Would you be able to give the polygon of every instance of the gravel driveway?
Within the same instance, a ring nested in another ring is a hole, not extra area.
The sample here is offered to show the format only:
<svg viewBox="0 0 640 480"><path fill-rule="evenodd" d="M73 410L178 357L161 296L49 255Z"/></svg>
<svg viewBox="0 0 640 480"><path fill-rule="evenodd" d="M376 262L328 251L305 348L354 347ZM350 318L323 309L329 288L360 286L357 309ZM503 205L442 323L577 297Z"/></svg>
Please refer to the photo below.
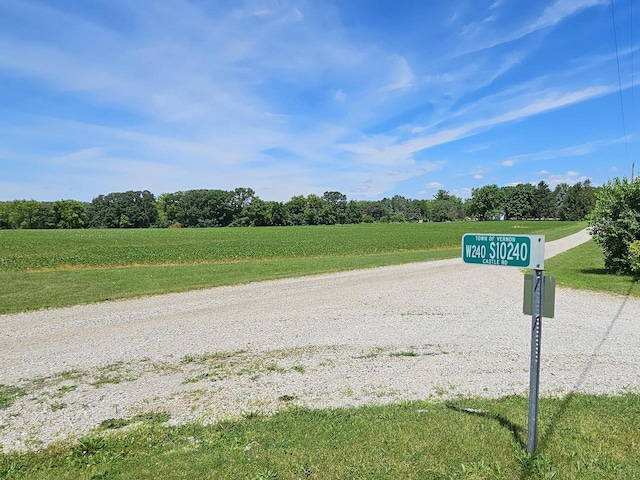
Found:
<svg viewBox="0 0 640 480"><path fill-rule="evenodd" d="M0 316L0 384L18 387L16 402L0 411L0 444L5 451L41 447L53 441L84 434L108 418L128 418L146 411L168 412L174 424L190 420L215 421L256 411L268 413L293 404L316 408L463 396L526 395L529 382L530 318L522 313L523 277L520 269L469 265L455 259L282 280L76 307ZM559 288L556 293L556 316L543 322L541 381L541 394L560 395L575 391L606 393L640 389L640 299ZM588 234L582 232L546 245L547 258L588 240Z"/></svg>

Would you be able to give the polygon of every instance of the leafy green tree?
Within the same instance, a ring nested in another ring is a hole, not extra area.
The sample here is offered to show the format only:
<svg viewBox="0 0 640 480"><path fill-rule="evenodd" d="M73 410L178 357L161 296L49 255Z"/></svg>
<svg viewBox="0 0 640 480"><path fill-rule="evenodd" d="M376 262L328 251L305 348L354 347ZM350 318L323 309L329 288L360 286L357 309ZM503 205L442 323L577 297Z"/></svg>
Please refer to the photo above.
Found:
<svg viewBox="0 0 640 480"><path fill-rule="evenodd" d="M640 240L640 178L630 181L626 178L616 178L602 187L596 195L595 207L589 218L590 224L590 232L595 242L603 248L605 266L610 272L619 273L629 273L633 271L632 265L635 260L635 246L630 253L630 248L635 242Z"/></svg>
<svg viewBox="0 0 640 480"><path fill-rule="evenodd" d="M347 211L348 205L347 196L337 191L328 191L323 194L322 199L326 206L325 220L327 224L342 224L347 223Z"/></svg>
<svg viewBox="0 0 640 480"><path fill-rule="evenodd" d="M359 202L361 210L363 217L370 217L375 221L379 221L388 214L385 205L380 201L372 201L364 200Z"/></svg>
<svg viewBox="0 0 640 480"><path fill-rule="evenodd" d="M15 200L7 203L6 206L6 220L12 229L33 229L42 228L42 206L40 202L33 200Z"/></svg>
<svg viewBox="0 0 640 480"><path fill-rule="evenodd" d="M147 228L156 223L158 219L158 211L154 195L150 191L139 191L116 192L105 195L100 195L92 200L86 209L87 225L94 228Z"/></svg>
<svg viewBox="0 0 640 480"><path fill-rule="evenodd" d="M240 217L247 200L236 192L216 189L197 189L166 194L162 199L168 224L179 224L185 227L222 227L229 226Z"/></svg>
<svg viewBox="0 0 640 480"><path fill-rule="evenodd" d="M586 219L593 209L596 202L595 189L588 179L583 182L579 182L569 188L563 198L562 204L558 214L559 220L577 221Z"/></svg>
<svg viewBox="0 0 640 480"><path fill-rule="evenodd" d="M306 204L304 210L304 214L305 224L310 225L319 225L326 224L326 221L329 216L329 208L322 199L322 198L314 194L309 194L306 199Z"/></svg>
<svg viewBox="0 0 640 480"><path fill-rule="evenodd" d="M494 184L472 189L472 198L469 207L469 211L470 215L479 219L482 220L499 217L501 211L503 207L503 192L497 185Z"/></svg>
<svg viewBox="0 0 640 480"><path fill-rule="evenodd" d="M243 216L247 217L250 226L280 226L286 224L286 217L284 207L282 203L274 201L264 201L257 197L254 197L249 205L247 205L243 211Z"/></svg>
<svg viewBox="0 0 640 480"><path fill-rule="evenodd" d="M465 214L462 200L458 197L449 193L449 192L441 189L435 194L431 204L431 220L438 222L463 219Z"/></svg>
<svg viewBox="0 0 640 480"><path fill-rule="evenodd" d="M0 202L0 229L9 229L13 228L10 222L9 217L9 202Z"/></svg>
<svg viewBox="0 0 640 480"><path fill-rule="evenodd" d="M345 222L349 224L357 224L363 222L363 215L360 201L350 200L347 205Z"/></svg>
<svg viewBox="0 0 640 480"><path fill-rule="evenodd" d="M305 197L301 195L297 195L299 196L294 196L285 204L285 208L287 213L287 225L302 225L306 224L305 211L307 204Z"/></svg>
<svg viewBox="0 0 640 480"><path fill-rule="evenodd" d="M53 211L53 202L40 202L40 211L38 225L36 228L43 229L53 229L57 228L55 215Z"/></svg>
<svg viewBox="0 0 640 480"><path fill-rule="evenodd" d="M504 187L505 197L504 202L504 208L506 216L509 219L521 220L522 219L533 218L533 199L535 195L535 187L530 184L522 184L522 183L515 186Z"/></svg>
<svg viewBox="0 0 640 480"><path fill-rule="evenodd" d="M551 218L555 218L556 198L546 182L540 181L537 185L532 200L532 214L533 218L542 219Z"/></svg>
<svg viewBox="0 0 640 480"><path fill-rule="evenodd" d="M76 200L60 200L53 203L51 209L53 216L53 221L55 228L64 229L76 229L84 227L86 219L85 205L83 203Z"/></svg>
<svg viewBox="0 0 640 480"><path fill-rule="evenodd" d="M420 210L421 215L421 219L427 221L431 221L433 217L433 200L424 199L422 200L417 200Z"/></svg>

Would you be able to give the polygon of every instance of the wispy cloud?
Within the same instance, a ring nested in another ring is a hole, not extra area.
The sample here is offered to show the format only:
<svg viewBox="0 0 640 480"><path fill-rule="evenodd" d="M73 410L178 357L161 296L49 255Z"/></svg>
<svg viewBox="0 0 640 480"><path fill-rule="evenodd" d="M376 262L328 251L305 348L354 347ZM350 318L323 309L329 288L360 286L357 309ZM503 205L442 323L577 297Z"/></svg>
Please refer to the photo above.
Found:
<svg viewBox="0 0 640 480"><path fill-rule="evenodd" d="M492 27L491 22L486 22L484 18L481 22L473 22L466 26L465 31L467 40L463 49L460 53L466 54L496 47L500 45L518 40L531 34L557 25L566 19L575 15L589 8L608 5L608 0L556 0L547 6L530 21L525 15L523 23L506 30L501 24L501 30L496 31ZM505 2L495 2L489 10L493 11L500 10ZM539 3L532 3L529 7L536 7Z"/></svg>
<svg viewBox="0 0 640 480"><path fill-rule="evenodd" d="M618 139L593 141L577 145L556 149L516 155L504 160L502 164L506 166L512 166L517 163L544 160L561 159L569 157L582 156L590 154L596 151L601 147L624 142L624 138L616 138ZM545 171L540 173L549 173Z"/></svg>

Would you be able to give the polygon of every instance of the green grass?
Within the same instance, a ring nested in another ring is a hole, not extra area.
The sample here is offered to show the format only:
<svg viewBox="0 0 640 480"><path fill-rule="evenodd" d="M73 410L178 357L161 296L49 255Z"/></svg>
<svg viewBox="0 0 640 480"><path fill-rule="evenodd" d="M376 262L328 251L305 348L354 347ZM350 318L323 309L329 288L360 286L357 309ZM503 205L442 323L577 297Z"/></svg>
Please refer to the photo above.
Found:
<svg viewBox="0 0 640 480"><path fill-rule="evenodd" d="M27 393L23 388L8 385L0 384L0 410L10 407L17 399L23 396Z"/></svg>
<svg viewBox="0 0 640 480"><path fill-rule="evenodd" d="M191 424L180 426L161 424L167 417L112 419L95 432L72 443L59 443L39 452L0 455L0 477L8 479L184 479L437 479L532 479L595 480L640 478L640 396L636 394L613 396L572 395L566 397L541 400L538 455L531 457L525 454L527 399L516 397L497 399L462 399L451 402L408 402L393 405L327 410L287 409L271 417L252 414L243 419L211 425ZM121 429L134 421L143 421L138 427Z"/></svg>
<svg viewBox="0 0 640 480"><path fill-rule="evenodd" d="M0 230L0 243L3 247L0 257L0 272L28 270L202 263L207 262L215 263L248 260L345 256L455 248L459 248L462 235L480 229L500 233L518 232L523 234L548 232L548 241L578 230L585 223L575 222L485 222L425 223L340 225L336 226L192 229L82 230Z"/></svg>
<svg viewBox="0 0 640 480"><path fill-rule="evenodd" d="M545 261L545 274L556 277L558 285L572 288L596 291L620 295L640 296L640 284L633 276L609 274L604 267L602 250L595 242L590 241L584 244Z"/></svg>
<svg viewBox="0 0 640 480"><path fill-rule="evenodd" d="M460 255L461 238L464 233L485 232L529 234L544 233L550 241L575 232L587 225L583 222L455 222L436 224L371 224L317 227L193 229L101 230L28 230L0 231L0 314L165 293L297 276L456 257Z"/></svg>

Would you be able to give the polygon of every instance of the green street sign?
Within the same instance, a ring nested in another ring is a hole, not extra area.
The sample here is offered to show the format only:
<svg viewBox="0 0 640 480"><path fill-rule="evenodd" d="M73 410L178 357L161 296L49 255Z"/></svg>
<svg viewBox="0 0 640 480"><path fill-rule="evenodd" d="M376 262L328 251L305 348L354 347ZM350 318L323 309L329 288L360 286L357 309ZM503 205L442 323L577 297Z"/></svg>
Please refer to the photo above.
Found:
<svg viewBox="0 0 640 480"><path fill-rule="evenodd" d="M517 267L544 270L544 245L545 239L544 235L518 235L496 234L465 234L462 238L462 258L465 263Z"/></svg>

